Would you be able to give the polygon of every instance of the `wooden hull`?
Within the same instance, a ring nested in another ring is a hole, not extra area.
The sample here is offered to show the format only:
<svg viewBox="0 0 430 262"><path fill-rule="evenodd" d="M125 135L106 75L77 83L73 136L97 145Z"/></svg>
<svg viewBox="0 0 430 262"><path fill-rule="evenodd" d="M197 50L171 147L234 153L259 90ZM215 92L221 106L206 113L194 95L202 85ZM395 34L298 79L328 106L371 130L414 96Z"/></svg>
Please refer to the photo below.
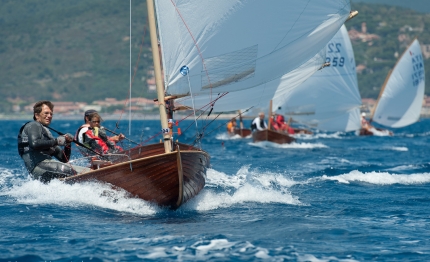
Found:
<svg viewBox="0 0 430 262"><path fill-rule="evenodd" d="M252 131L249 129L235 129L234 131L234 135L240 135L242 137L247 137L251 135Z"/></svg>
<svg viewBox="0 0 430 262"><path fill-rule="evenodd" d="M184 203L199 193L205 184L206 171L209 166L209 155L205 152L183 144L179 144L176 150L170 153L164 153L164 145L161 143L137 147L130 150L130 160L126 161L118 161L108 166L105 166L87 173L65 178L66 181L73 182L95 180L112 184L114 187L118 187L128 191L131 195L157 204L161 206L165 206L176 209Z"/></svg>
<svg viewBox="0 0 430 262"><path fill-rule="evenodd" d="M276 131L270 130L264 130L262 131L256 131L252 133L253 142L269 141L270 142L281 144L286 144L294 142L295 140L294 138L285 133L281 133Z"/></svg>
<svg viewBox="0 0 430 262"><path fill-rule="evenodd" d="M367 129L361 128L359 134L361 136L371 136L375 135L372 131ZM390 131L385 129L377 128L376 129L376 130L383 134L387 136L391 136L394 134Z"/></svg>
<svg viewBox="0 0 430 262"><path fill-rule="evenodd" d="M300 128L292 128L294 129L294 133L297 134L313 134L313 132L309 130Z"/></svg>

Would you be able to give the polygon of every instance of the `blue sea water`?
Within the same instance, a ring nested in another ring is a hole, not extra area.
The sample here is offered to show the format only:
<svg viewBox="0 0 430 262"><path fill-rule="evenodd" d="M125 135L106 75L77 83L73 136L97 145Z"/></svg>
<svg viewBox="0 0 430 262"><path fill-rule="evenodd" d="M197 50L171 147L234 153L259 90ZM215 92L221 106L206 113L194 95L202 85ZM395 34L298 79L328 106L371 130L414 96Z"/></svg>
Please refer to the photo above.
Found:
<svg viewBox="0 0 430 262"><path fill-rule="evenodd" d="M425 119L406 128L396 129L394 137L360 137L352 133L326 133L316 131L314 135L299 136L296 143L288 145L255 144L249 139L230 138L224 134L225 128L215 129L226 121L217 120L206 129L201 145L211 156L211 167L207 173L206 185L199 195L175 211L158 207L139 199L128 198L124 192L112 190L109 186L95 182L69 185L56 180L47 185L30 179L17 153L16 136L23 121L1 121L0 144L0 261L261 261L430 261L430 158L428 151L430 136L430 119ZM133 121L131 140L144 141L159 132L159 121ZM63 132L74 132L81 122L54 120L51 126ZM179 124L183 131L191 125L178 140L191 143L196 132L193 123L185 121ZM123 122L121 132L128 134L128 123ZM115 122L107 121L104 125L113 129ZM78 152L74 148L73 157L78 158Z"/></svg>

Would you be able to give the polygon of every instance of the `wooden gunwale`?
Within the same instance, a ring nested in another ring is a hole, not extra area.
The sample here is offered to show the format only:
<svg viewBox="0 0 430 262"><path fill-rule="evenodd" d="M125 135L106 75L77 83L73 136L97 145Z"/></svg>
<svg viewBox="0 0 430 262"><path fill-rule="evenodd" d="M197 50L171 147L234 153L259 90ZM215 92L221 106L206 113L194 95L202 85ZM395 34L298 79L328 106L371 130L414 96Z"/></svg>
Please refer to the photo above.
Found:
<svg viewBox="0 0 430 262"><path fill-rule="evenodd" d="M172 155L176 154L176 150L172 152L159 154L142 158L134 159L127 161L119 163L118 163L108 166L98 169L89 171L89 172L84 173L75 175L76 176L68 177L69 178L77 178L93 173L98 170L108 170L112 169L117 168L120 166L122 166L137 163L143 160L156 158L162 156ZM193 151L195 150L191 151L181 152L181 154L195 154L195 153L199 154L203 154L209 157L209 155L204 151ZM68 178L64 179L67 180L67 179Z"/></svg>

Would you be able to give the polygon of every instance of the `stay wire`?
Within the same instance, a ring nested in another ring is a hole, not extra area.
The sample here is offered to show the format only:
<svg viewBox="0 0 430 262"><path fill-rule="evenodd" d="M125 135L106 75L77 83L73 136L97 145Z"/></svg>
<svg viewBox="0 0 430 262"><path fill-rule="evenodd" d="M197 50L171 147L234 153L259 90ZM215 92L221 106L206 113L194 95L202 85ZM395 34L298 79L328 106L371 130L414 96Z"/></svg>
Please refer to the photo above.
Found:
<svg viewBox="0 0 430 262"><path fill-rule="evenodd" d="M224 126L231 120L227 120L229 121L226 121L221 124L217 127L206 134L207 135L208 135L213 132L217 130L223 126ZM236 118L246 112L252 109L255 106L253 106L240 113L235 116L234 118Z"/></svg>

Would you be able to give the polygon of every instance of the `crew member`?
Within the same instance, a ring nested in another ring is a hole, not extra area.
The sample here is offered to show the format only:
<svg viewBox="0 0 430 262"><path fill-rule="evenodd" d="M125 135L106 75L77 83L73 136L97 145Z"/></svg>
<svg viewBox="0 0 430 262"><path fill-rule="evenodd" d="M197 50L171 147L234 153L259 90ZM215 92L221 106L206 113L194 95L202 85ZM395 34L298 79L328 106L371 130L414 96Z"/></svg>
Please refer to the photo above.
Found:
<svg viewBox="0 0 430 262"><path fill-rule="evenodd" d="M78 173L89 171L91 169L87 168L68 164L71 152L71 143L74 137L70 134L64 135L54 138L48 128L52 120L54 105L49 101L38 101L33 108L33 117L34 121L28 122L21 127L18 136L18 151L25 164L26 168L34 179L38 179L45 183L55 178L61 178L74 175ZM54 156L58 161L52 159ZM63 150L60 146L64 146Z"/></svg>
<svg viewBox="0 0 430 262"><path fill-rule="evenodd" d="M83 144L89 148L97 152L102 154L111 153L117 153L123 151L121 147L117 146L114 141L110 140L106 134L104 129L100 128L100 124L103 120L96 111L88 116L89 122L89 126L87 130L83 136ZM119 142L126 137L121 133L118 137Z"/></svg>
<svg viewBox="0 0 430 262"><path fill-rule="evenodd" d="M81 126L80 126L76 132L74 137L75 139L76 140L82 144L84 143L84 135L88 130L89 126L90 128L90 123L89 116L94 113L97 113L97 111L93 109L90 109L84 112L84 121L85 123ZM85 156L93 155L94 153L81 146L77 146L82 155ZM123 139L125 137L121 134L109 137L109 140L115 143L116 143Z"/></svg>
<svg viewBox="0 0 430 262"><path fill-rule="evenodd" d="M251 125L251 130L254 131L258 130L261 131L267 129L267 125L264 119L265 116L263 112L260 112L258 117L256 117L253 121Z"/></svg>
<svg viewBox="0 0 430 262"><path fill-rule="evenodd" d="M227 132L230 134L234 134L235 129L237 125L236 120L237 119L233 118L228 122L227 127Z"/></svg>

